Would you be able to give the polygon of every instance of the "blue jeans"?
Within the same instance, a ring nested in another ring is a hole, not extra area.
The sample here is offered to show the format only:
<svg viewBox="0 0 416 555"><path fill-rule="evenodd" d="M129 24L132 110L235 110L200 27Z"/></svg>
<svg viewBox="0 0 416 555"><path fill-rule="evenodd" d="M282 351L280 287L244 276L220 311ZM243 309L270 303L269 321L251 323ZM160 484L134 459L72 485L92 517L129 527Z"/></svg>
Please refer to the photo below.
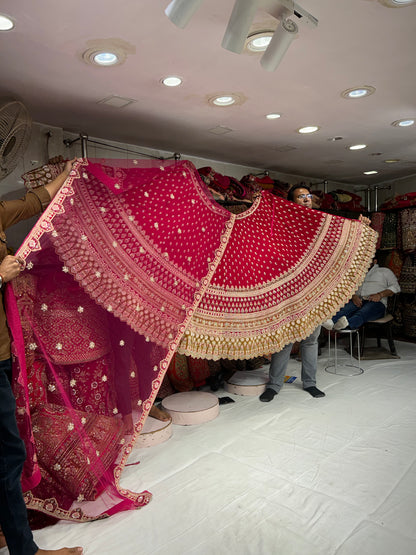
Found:
<svg viewBox="0 0 416 555"><path fill-rule="evenodd" d="M381 302L375 302L362 300L362 307L357 307L351 300L342 308L336 314L332 319L335 324L343 315L347 318L351 329L357 329L363 325L366 322L384 317L386 309L385 305Z"/></svg>
<svg viewBox="0 0 416 555"><path fill-rule="evenodd" d="M301 377L304 389L316 385L316 380L318 353L318 339L320 332L321 326L318 326L310 336L300 342L300 348L302 364ZM292 342L284 347L281 351L272 355L269 373L270 380L266 387L279 392L284 382L284 379L293 344Z"/></svg>
<svg viewBox="0 0 416 555"><path fill-rule="evenodd" d="M11 359L0 361L0 525L6 539L10 555L34 555L38 549L34 541L28 522L26 506L23 498L20 480L23 467L26 457L24 444L19 435L15 413L16 404L10 383L11 371Z"/></svg>

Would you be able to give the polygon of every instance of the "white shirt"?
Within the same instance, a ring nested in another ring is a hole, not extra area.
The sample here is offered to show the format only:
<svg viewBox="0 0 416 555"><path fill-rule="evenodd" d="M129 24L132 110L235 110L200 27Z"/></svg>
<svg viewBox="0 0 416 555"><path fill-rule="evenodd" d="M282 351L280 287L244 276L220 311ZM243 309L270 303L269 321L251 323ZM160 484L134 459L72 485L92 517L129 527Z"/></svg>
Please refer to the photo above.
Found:
<svg viewBox="0 0 416 555"><path fill-rule="evenodd" d="M401 289L394 273L390 269L381 267L380 268L376 263L369 271L366 276L363 283L356 293L359 296L364 299L370 295L378 293L386 289L390 290L394 293L399 293ZM387 298L383 297L380 301L387 307Z"/></svg>

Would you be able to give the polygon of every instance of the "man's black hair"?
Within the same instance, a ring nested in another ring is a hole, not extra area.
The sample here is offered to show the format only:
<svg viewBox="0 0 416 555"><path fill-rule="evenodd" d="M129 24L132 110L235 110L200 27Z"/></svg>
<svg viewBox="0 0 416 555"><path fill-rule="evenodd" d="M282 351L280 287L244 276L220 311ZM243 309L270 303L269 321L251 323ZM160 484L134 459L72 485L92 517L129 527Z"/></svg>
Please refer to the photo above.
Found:
<svg viewBox="0 0 416 555"><path fill-rule="evenodd" d="M304 184L300 183L302 184L297 184L292 186L288 192L287 199L287 200L294 201L294 192L298 189L304 189L308 190L309 193L311 193L311 189L310 188L307 184Z"/></svg>

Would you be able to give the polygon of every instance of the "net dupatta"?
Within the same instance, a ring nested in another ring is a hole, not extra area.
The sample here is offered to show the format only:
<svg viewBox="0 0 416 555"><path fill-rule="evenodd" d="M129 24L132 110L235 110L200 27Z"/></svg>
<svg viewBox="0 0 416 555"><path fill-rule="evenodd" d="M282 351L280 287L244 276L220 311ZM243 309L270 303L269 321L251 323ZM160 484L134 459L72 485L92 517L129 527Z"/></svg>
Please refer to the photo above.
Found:
<svg viewBox="0 0 416 555"><path fill-rule="evenodd" d="M177 351L199 358L247 358L280 350L287 343L307 337L315 327L342 307L362 281L372 257L377 234L360 223L302 208L264 192L247 212L235 216L214 202L191 162L127 160L79 160L65 183L17 253L26 261L26 268L5 293L15 358L14 386L20 430L29 454L22 481L28 506L59 518L77 521L97 519L124 510L146 505L152 496L146 491L137 494L122 487L120 475L159 389L172 356Z"/></svg>

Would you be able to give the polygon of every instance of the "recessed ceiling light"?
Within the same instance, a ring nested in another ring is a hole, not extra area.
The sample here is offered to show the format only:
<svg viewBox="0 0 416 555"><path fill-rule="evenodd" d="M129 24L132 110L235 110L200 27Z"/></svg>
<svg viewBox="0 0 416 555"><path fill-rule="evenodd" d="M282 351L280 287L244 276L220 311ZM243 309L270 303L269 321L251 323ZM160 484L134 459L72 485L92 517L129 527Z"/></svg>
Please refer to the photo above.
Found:
<svg viewBox="0 0 416 555"><path fill-rule="evenodd" d="M175 87L180 85L182 83L182 79L176 76L170 76L163 79L162 82L165 86L171 87Z"/></svg>
<svg viewBox="0 0 416 555"><path fill-rule="evenodd" d="M118 58L116 54L112 52L101 52L94 55L93 60L96 64L103 66L108 66L117 64L119 62Z"/></svg>
<svg viewBox="0 0 416 555"><path fill-rule="evenodd" d="M220 91L222 92L217 92L206 97L208 104L215 107L227 107L241 105L246 101L246 97L242 93L238 92L228 92Z"/></svg>
<svg viewBox="0 0 416 555"><path fill-rule="evenodd" d="M82 59L87 63L96 66L105 67L123 64L127 57L127 53L125 49L121 47L111 47L107 49L105 45L100 45L98 46L94 46L85 51L82 55ZM105 41L101 41L102 43Z"/></svg>
<svg viewBox="0 0 416 555"><path fill-rule="evenodd" d="M265 116L267 119L272 120L280 118L282 116L278 113L270 113Z"/></svg>
<svg viewBox="0 0 416 555"><path fill-rule="evenodd" d="M350 150L359 150L363 149L367 147L367 145L363 144L355 144L357 145L352 145L347 148Z"/></svg>
<svg viewBox="0 0 416 555"><path fill-rule="evenodd" d="M404 127L408 127L414 125L415 121L414 119L400 119L402 120L397 120L391 123L392 126Z"/></svg>
<svg viewBox="0 0 416 555"><path fill-rule="evenodd" d="M235 97L232 95L220 95L222 96L217 96L210 99L210 103L214 104L215 106L224 107L230 106L234 104L236 101Z"/></svg>
<svg viewBox="0 0 416 555"><path fill-rule="evenodd" d="M379 172L375 170L371 170L369 171L362 172L366 175L371 175L376 174Z"/></svg>
<svg viewBox="0 0 416 555"><path fill-rule="evenodd" d="M376 89L374 88L376 87L368 86L363 86L361 87L351 88L346 90L341 93L341 96L347 99L353 99L362 98L366 96L368 96L374 93Z"/></svg>
<svg viewBox="0 0 416 555"><path fill-rule="evenodd" d="M6 31L10 30L14 28L14 23L12 19L4 14L0 14L0 31Z"/></svg>
<svg viewBox="0 0 416 555"><path fill-rule="evenodd" d="M306 134L315 132L320 128L317 126L307 126L296 130L299 132L297 133Z"/></svg>
<svg viewBox="0 0 416 555"><path fill-rule="evenodd" d="M389 160L384 160L384 162L389 164L391 163L395 163L400 162L400 159L387 159Z"/></svg>
<svg viewBox="0 0 416 555"><path fill-rule="evenodd" d="M233 96L219 96L221 97L216 97L213 101L214 104L218 106L229 106L235 103L235 98L234 100Z"/></svg>
<svg viewBox="0 0 416 555"><path fill-rule="evenodd" d="M274 33L273 31L260 31L262 32L257 32L250 35L247 39L245 47L248 50L253 53L264 52L267 48L271 40Z"/></svg>

